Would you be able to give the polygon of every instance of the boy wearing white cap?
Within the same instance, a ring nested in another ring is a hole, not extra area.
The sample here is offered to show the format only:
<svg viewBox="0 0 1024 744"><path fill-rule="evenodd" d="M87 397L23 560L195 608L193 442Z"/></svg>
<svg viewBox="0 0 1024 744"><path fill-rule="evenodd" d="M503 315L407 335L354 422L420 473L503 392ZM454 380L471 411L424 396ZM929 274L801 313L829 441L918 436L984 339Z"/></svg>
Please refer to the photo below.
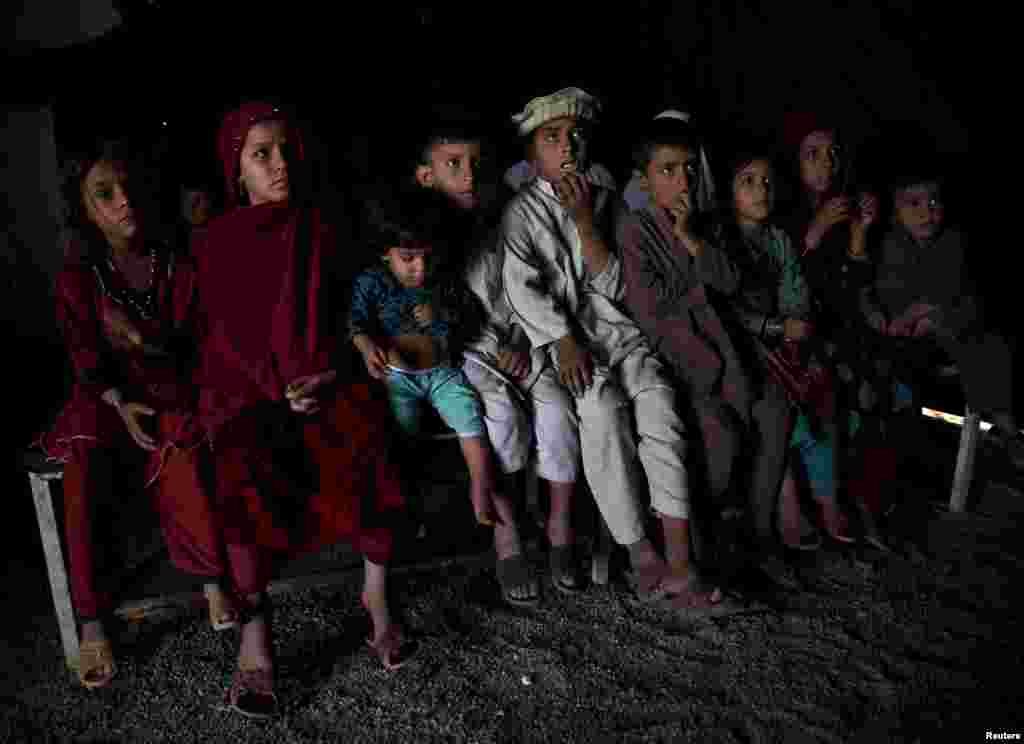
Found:
<svg viewBox="0 0 1024 744"><path fill-rule="evenodd" d="M505 298L501 280L502 262L496 227L500 216L498 198L489 194L492 184L481 179L482 140L479 123L470 117L450 115L433 120L418 145L415 179L420 186L442 192L453 207L451 218L463 248L456 257L455 270L462 276L488 315L478 337L468 340L463 370L482 400L487 431L500 468L507 475L503 489L506 498L521 498L531 445L535 443L537 454L536 475L548 485L549 507L545 530L550 547L549 556L553 587L568 594L582 590L574 553L575 538L571 522L572 500L579 471L579 434L572 400L552 368L531 366L529 342L513 318ZM523 553L515 520L495 528L498 579L507 602L522 605L536 603L539 597L536 577Z"/></svg>
<svg viewBox="0 0 1024 744"><path fill-rule="evenodd" d="M513 119L526 143L528 158L538 175L523 186L505 210L501 232L506 300L533 345L533 366L554 365L561 381L576 397L583 468L605 521L616 542L628 547L642 596L671 594L682 608L707 608L721 600L721 592L701 589L689 561L689 495L685 464L686 432L676 409L674 390L663 367L624 307L624 287L621 261L612 248L614 212L622 207L614 192L590 180L586 165L588 130L598 117L600 102L581 89L571 87L530 101ZM653 509L658 513L664 532L668 566L645 536L642 502L645 476Z"/></svg>

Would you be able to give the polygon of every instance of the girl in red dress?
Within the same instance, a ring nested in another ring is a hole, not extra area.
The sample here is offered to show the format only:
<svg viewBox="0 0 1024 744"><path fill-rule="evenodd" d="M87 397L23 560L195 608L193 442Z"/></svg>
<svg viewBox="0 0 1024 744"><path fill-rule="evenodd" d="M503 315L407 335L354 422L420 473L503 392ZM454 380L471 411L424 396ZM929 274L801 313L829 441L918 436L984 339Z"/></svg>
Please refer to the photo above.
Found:
<svg viewBox="0 0 1024 744"><path fill-rule="evenodd" d="M93 531L104 526L96 511L97 504L110 499L111 475L143 469L145 486L152 486L172 562L185 571L204 578L215 629L230 627L238 621L234 608L217 584L225 565L217 526L196 465L202 438L193 416L195 394L188 378L195 350L189 318L196 277L192 264L146 233L144 217L131 197L126 161L117 145L98 143L72 162L65 192L74 236L66 244L66 263L56 281L57 313L75 374L71 395L52 428L37 441L51 459L64 463L65 526L73 601L81 624L80 681L88 688L105 686L117 670L102 619L112 610L111 588L103 586L102 546Z"/></svg>

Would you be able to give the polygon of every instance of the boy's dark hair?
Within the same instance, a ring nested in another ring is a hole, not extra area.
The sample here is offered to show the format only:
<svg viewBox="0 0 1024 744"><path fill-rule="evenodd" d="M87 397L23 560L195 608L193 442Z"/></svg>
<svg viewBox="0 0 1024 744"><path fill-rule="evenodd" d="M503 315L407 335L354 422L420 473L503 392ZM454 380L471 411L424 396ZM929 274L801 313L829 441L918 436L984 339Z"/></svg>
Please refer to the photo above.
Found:
<svg viewBox="0 0 1024 744"><path fill-rule="evenodd" d="M471 121L438 121L426 130L417 144L415 152L416 165L431 165L431 153L434 147L439 145L483 142L484 138L480 127Z"/></svg>
<svg viewBox="0 0 1024 744"><path fill-rule="evenodd" d="M924 184L937 184L941 186L944 179L938 155L929 148L918 147L900 153L896 156L888 174L887 183L889 193L893 194L904 189Z"/></svg>
<svg viewBox="0 0 1024 744"><path fill-rule="evenodd" d="M647 122L636 136L631 154L633 167L640 172L645 172L651 161L656 148L668 146L681 147L688 149L696 155L700 145L698 133L691 125L678 119L664 118Z"/></svg>
<svg viewBox="0 0 1024 744"><path fill-rule="evenodd" d="M434 147L441 144L484 142L486 127L484 122L477 114L460 106L446 105L432 107L430 117L423 120L418 128L420 133L415 143L412 155L415 165L429 165L431 152Z"/></svg>
<svg viewBox="0 0 1024 744"><path fill-rule="evenodd" d="M365 240L367 248L378 256L385 253L391 248L415 241L433 244L435 253L443 251L449 239L449 207L444 195L433 190L409 186L383 188L368 199L365 206L366 220Z"/></svg>

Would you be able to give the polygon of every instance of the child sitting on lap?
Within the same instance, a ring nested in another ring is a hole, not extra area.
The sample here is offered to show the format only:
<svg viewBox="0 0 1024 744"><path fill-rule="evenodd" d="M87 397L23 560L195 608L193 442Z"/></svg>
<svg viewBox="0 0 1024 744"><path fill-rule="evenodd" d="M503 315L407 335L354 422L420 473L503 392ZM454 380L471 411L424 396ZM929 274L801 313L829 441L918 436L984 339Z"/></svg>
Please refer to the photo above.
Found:
<svg viewBox="0 0 1024 744"><path fill-rule="evenodd" d="M492 527L497 520L491 497L494 489L491 447L487 439L480 402L462 370L452 363L454 347L469 318L480 317L467 291L458 283L444 281L432 270L442 243L439 227L440 207L428 192L402 193L376 200L370 207L371 239L384 264L362 272L355 280L349 317L349 336L363 357L369 374L385 383L393 413L403 431L411 435L418 434L425 404L433 407L445 423L456 432L471 476L471 499L478 522Z"/></svg>

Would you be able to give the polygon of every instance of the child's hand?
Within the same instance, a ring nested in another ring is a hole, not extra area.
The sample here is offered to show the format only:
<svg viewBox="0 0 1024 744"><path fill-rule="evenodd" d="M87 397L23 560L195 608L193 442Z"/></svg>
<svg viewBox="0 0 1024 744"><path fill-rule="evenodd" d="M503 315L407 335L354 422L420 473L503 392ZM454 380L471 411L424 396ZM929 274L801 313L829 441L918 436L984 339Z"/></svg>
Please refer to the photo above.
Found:
<svg viewBox="0 0 1024 744"><path fill-rule="evenodd" d="M388 375L388 360L386 352L376 344L371 341L363 345L361 350L369 375L375 379L382 380Z"/></svg>
<svg viewBox="0 0 1024 744"><path fill-rule="evenodd" d="M497 361L499 370L504 372L514 379L521 379L525 377L529 374L531 367L531 359L528 353L512 348L505 348L499 351Z"/></svg>
<svg viewBox="0 0 1024 744"><path fill-rule="evenodd" d="M429 326L433 321L433 312L432 305L429 303L415 305L413 311L413 315L418 324L424 327Z"/></svg>
<svg viewBox="0 0 1024 744"><path fill-rule="evenodd" d="M673 235L683 243L692 257L697 258L701 244L690 230L690 220L692 216L692 199L688 193L682 193L676 205L671 208L669 212L673 220Z"/></svg>
<svg viewBox="0 0 1024 744"><path fill-rule="evenodd" d="M815 216L815 223L827 230L829 228L850 218L850 208L849 199L844 196L837 196L829 199L819 208Z"/></svg>
<svg viewBox="0 0 1024 744"><path fill-rule="evenodd" d="M572 335L568 335L557 341L557 348L560 380L576 397L580 397L593 385L593 373L594 365L592 356L589 351L575 340Z"/></svg>
<svg viewBox="0 0 1024 744"><path fill-rule="evenodd" d="M859 215L856 223L863 228L869 228L877 219L879 211L879 201L877 197L872 194L866 193L861 195L859 202Z"/></svg>
<svg viewBox="0 0 1024 744"><path fill-rule="evenodd" d="M293 412L309 415L319 411L319 404L316 394L323 386L331 384L336 380L337 374L335 370L327 370L327 371L298 378L289 383L285 389L285 396Z"/></svg>
<svg viewBox="0 0 1024 744"><path fill-rule="evenodd" d="M798 341L804 340L812 336L814 332L814 327L811 323L794 318L786 318L783 323L784 336L787 340Z"/></svg>
<svg viewBox="0 0 1024 744"><path fill-rule="evenodd" d="M140 448L149 451L154 451L159 447L156 439L148 433L140 420L141 416L151 417L156 415L156 411L152 408L143 404L130 402L119 405L117 409L131 437Z"/></svg>
<svg viewBox="0 0 1024 744"><path fill-rule="evenodd" d="M561 202L577 225L590 223L593 219L593 202L590 184L583 175L573 172L566 172L554 187L557 195Z"/></svg>

